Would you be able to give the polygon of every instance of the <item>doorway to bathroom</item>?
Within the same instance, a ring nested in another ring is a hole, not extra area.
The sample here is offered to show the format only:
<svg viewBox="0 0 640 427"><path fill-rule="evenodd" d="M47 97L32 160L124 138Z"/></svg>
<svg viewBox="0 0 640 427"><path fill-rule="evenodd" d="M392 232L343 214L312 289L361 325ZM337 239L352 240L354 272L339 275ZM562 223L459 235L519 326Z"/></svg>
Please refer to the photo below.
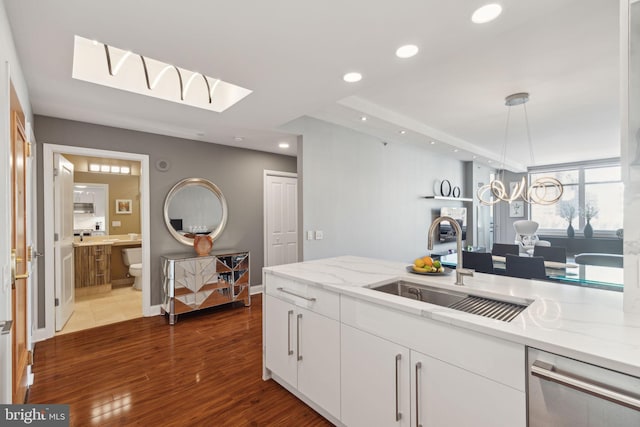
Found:
<svg viewBox="0 0 640 427"><path fill-rule="evenodd" d="M148 155L50 144L43 144L44 177L56 174L54 160L57 155L71 159L74 167L74 182L80 186L71 190L73 195L72 244L75 257L73 264L73 291L67 291L67 298L61 298L60 283L70 286L68 278L60 277L66 270L55 257L45 257L44 303L39 306L38 315L45 319L45 327L37 331L40 339L51 338L57 331L64 333L112 323L152 314L150 298L149 244L143 237L149 236L149 196ZM61 209L57 205L55 180L44 179L44 210L55 214L44 216L44 241L46 253L54 253L58 242L64 240L62 234L57 230L55 218ZM140 258L135 268L125 264L123 255L126 249L136 249ZM57 316L64 310L73 312L66 318ZM91 186L102 187L106 193L90 190Z"/></svg>

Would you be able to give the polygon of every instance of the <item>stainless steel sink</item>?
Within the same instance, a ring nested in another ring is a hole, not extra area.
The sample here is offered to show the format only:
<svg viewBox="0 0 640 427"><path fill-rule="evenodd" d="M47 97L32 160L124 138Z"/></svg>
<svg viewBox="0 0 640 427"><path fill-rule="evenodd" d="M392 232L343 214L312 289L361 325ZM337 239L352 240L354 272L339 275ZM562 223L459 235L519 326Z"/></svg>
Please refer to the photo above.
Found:
<svg viewBox="0 0 640 427"><path fill-rule="evenodd" d="M371 287L373 290L450 308L456 310L462 311L508 322L512 320L528 307L530 302L520 303L499 300L453 291L437 288L422 284L401 280L397 280L392 282Z"/></svg>
<svg viewBox="0 0 640 427"><path fill-rule="evenodd" d="M438 289L415 283L401 280L396 281L375 287L371 289L383 292L429 303L442 306L448 306L462 300L468 296L468 294Z"/></svg>

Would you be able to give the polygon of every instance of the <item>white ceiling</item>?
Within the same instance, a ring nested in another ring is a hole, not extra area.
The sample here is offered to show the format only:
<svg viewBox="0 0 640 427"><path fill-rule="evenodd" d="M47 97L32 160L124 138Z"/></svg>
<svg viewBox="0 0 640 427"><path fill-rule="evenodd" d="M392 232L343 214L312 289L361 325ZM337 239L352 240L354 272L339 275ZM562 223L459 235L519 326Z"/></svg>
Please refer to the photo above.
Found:
<svg viewBox="0 0 640 427"><path fill-rule="evenodd" d="M306 114L365 132L391 144L402 140L420 144L438 141L429 148L469 161L475 153L480 161L493 160L492 166L500 166L507 113L503 98L512 93L526 91L532 95L527 107L536 165L549 164L619 156L619 25L618 2L614 0L497 0L503 7L503 14L490 24L476 25L468 19L475 8L490 1L480 0L317 1L283 0L259 1L169 0L4 0L19 56L25 74L34 113L56 117L292 155L296 154L296 137L282 130L287 123ZM74 35L79 35L212 76L253 90L252 95L220 114L75 80L71 76ZM513 107L506 155L509 166L516 167L532 165L524 131L523 108ZM421 47L418 56L405 60L394 57L396 47L410 42ZM343 82L342 74L353 70L363 73L363 81L353 84ZM292 147L282 151L276 144L287 140ZM364 113L370 118L365 123L359 120Z"/></svg>

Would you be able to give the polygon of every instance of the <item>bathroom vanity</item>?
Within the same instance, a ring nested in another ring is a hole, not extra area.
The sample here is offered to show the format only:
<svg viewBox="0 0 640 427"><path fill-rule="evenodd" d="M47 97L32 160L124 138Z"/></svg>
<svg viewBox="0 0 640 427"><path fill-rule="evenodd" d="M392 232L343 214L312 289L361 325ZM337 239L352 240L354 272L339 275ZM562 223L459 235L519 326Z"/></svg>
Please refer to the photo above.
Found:
<svg viewBox="0 0 640 427"><path fill-rule="evenodd" d="M250 306L249 252L243 251L214 251L210 255L198 256L194 252L182 254L161 256L163 288L164 292L162 311L169 315L169 325L175 324L178 315L185 313L242 300L245 306Z"/></svg>
<svg viewBox="0 0 640 427"><path fill-rule="evenodd" d="M126 267L120 267L122 263L121 254L121 248L140 246L142 242L138 234L133 238L128 235L110 235L108 236L83 236L82 241L78 236L73 244L74 248L74 276L75 296L83 296L112 291L112 285L116 286L122 282L121 278L126 274ZM129 284L133 282L129 280L124 283ZM116 254L116 261L112 259ZM114 263L116 268L114 273ZM121 273L122 268L125 272Z"/></svg>
<svg viewBox="0 0 640 427"><path fill-rule="evenodd" d="M75 296L83 296L96 293L107 292L111 290L111 245L105 244L97 244L93 245L78 246L74 248L75 282Z"/></svg>

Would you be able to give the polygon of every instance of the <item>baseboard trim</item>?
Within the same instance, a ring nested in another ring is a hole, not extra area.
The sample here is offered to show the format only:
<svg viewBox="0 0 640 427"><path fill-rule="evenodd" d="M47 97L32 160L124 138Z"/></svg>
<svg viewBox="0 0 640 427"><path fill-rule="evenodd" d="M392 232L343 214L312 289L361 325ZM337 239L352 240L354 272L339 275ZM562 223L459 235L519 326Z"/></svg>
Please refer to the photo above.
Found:
<svg viewBox="0 0 640 427"><path fill-rule="evenodd" d="M263 285L261 284L259 285L254 285L250 286L250 294L253 295L263 293Z"/></svg>
<svg viewBox="0 0 640 427"><path fill-rule="evenodd" d="M162 315L162 310L161 312L162 305L160 304L158 305L154 305L149 307L149 309L142 315L145 317L149 317L158 315Z"/></svg>
<svg viewBox="0 0 640 427"><path fill-rule="evenodd" d="M52 337L48 335L48 332L46 328L37 328L39 329L35 329L32 335L31 340L34 344L38 342L47 340L48 339Z"/></svg>

